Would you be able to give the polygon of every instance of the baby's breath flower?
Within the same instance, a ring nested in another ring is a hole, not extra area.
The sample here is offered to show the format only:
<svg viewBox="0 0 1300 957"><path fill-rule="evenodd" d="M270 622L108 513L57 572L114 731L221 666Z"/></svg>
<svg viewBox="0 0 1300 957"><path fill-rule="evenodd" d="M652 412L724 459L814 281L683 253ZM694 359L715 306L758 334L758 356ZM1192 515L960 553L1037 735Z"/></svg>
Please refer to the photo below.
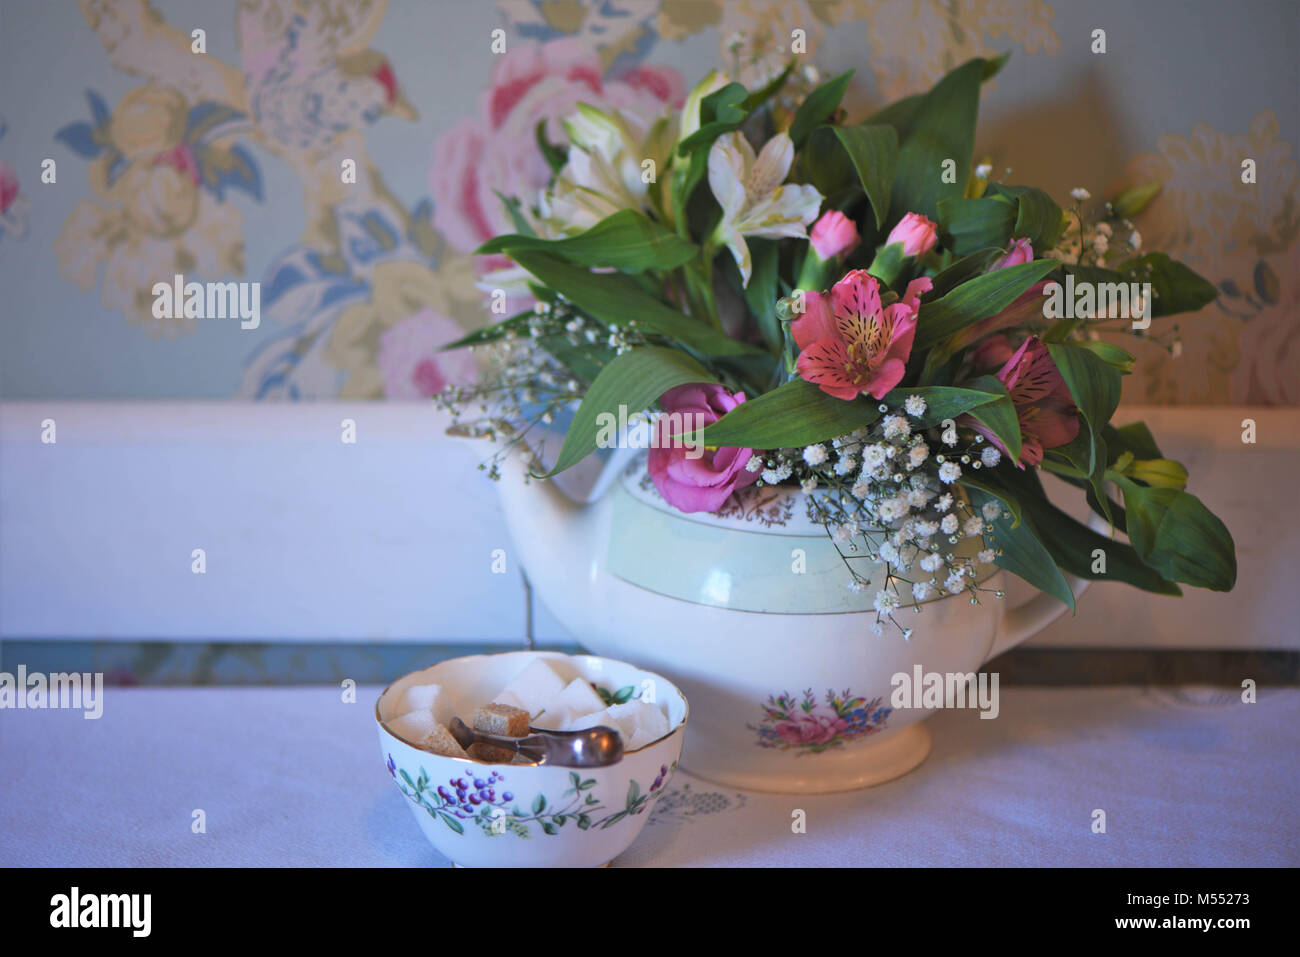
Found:
<svg viewBox="0 0 1300 957"><path fill-rule="evenodd" d="M906 412L913 417L920 417L925 413L927 406L926 400L920 395L914 394L908 396L904 404Z"/></svg>
<svg viewBox="0 0 1300 957"><path fill-rule="evenodd" d="M918 601L924 601L930 593L931 589L931 585L926 581L917 582L912 585L912 593L914 598Z"/></svg>
<svg viewBox="0 0 1300 957"><path fill-rule="evenodd" d="M881 590L876 593L873 603L873 607L879 614L888 615L898 608L899 604L897 596L885 590Z"/></svg>
<svg viewBox="0 0 1300 957"><path fill-rule="evenodd" d="M944 534L951 535L955 533L959 526L959 519L955 513L948 513L942 520L940 524L940 529Z"/></svg>
<svg viewBox="0 0 1300 957"><path fill-rule="evenodd" d="M856 457L852 455L842 455L834 467L834 471L837 475L844 476L849 474L857 469L858 465Z"/></svg>
<svg viewBox="0 0 1300 957"><path fill-rule="evenodd" d="M827 459L828 455L827 451L823 445L818 444L806 447L803 451L802 455L804 462L810 466L817 466L823 464Z"/></svg>
<svg viewBox="0 0 1300 957"><path fill-rule="evenodd" d="M951 462L945 462L939 469L938 473L940 480L946 484L950 484L956 481L961 475L961 468L957 463Z"/></svg>
<svg viewBox="0 0 1300 957"><path fill-rule="evenodd" d="M909 468L915 469L925 462L929 455L929 446L923 442L910 447L908 452Z"/></svg>
<svg viewBox="0 0 1300 957"><path fill-rule="evenodd" d="M1070 194L1072 198L1079 202L1084 202L1090 199L1091 195L1089 191L1081 187L1078 187L1071 189Z"/></svg>
<svg viewBox="0 0 1300 957"><path fill-rule="evenodd" d="M933 552L922 558L919 564L922 570L932 574L938 571L943 565L943 558L939 553Z"/></svg>
<svg viewBox="0 0 1300 957"><path fill-rule="evenodd" d="M764 467L761 457L757 455L752 455L745 465L745 470L752 473L757 472Z"/></svg>
<svg viewBox="0 0 1300 957"><path fill-rule="evenodd" d="M985 520L990 522L997 520L1001 512L1001 503L996 500L989 500L982 507L981 512Z"/></svg>
<svg viewBox="0 0 1300 957"><path fill-rule="evenodd" d="M936 511L945 512L951 509L954 500L951 493L945 493L939 498L935 504Z"/></svg>
<svg viewBox="0 0 1300 957"><path fill-rule="evenodd" d="M965 537L973 537L982 534L984 525L983 520L978 516L972 516L965 521L962 527L962 532Z"/></svg>
<svg viewBox="0 0 1300 957"><path fill-rule="evenodd" d="M882 424L883 432L884 436L888 439L904 438L910 434L911 428L905 417L900 415L892 415L885 418Z"/></svg>
<svg viewBox="0 0 1300 957"><path fill-rule="evenodd" d="M993 549L984 549L979 552L977 556L977 561L981 564L992 564L995 560L996 556Z"/></svg>
<svg viewBox="0 0 1300 957"><path fill-rule="evenodd" d="M1000 461L1001 457L1000 451L994 445L988 445L981 451L980 456L981 463L988 468L996 467Z"/></svg>

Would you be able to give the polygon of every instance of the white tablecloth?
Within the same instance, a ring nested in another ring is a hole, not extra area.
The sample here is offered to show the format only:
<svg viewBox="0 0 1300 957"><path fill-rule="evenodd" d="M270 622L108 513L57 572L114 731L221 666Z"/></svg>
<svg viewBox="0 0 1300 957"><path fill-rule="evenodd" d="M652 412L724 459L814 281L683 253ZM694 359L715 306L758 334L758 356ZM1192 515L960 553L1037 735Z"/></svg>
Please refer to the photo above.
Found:
<svg viewBox="0 0 1300 957"><path fill-rule="evenodd" d="M1197 689L1124 688L1079 689L1003 688L998 720L979 720L975 712L943 712L929 720L935 748L922 767L895 782L855 793L809 797L742 793L679 772L639 839L615 866L1200 865L1300 865L1300 691L1262 689L1256 704L1242 704L1237 695ZM76 711L0 710L0 865L133 866L433 866L447 864L426 841L383 765L372 716L378 689L359 689L356 704L343 704L338 688L109 689L102 719L86 720ZM806 811L807 833L791 833L792 810ZM1106 834L1092 833L1093 810L1106 811ZM203 809L207 833L191 833L194 810Z"/></svg>

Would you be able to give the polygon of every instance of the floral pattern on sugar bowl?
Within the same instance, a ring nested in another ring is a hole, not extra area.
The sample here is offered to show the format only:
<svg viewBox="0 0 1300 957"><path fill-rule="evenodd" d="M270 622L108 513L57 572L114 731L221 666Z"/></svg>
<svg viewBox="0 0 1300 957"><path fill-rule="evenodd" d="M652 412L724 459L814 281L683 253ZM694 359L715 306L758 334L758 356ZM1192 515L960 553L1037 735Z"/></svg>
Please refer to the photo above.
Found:
<svg viewBox="0 0 1300 957"><path fill-rule="evenodd" d="M556 835L571 822L580 830L605 830L629 817L644 814L663 794L665 785L678 764L661 765L658 774L644 791L636 780L631 781L621 808L611 809L595 792L597 782L574 771L569 774L569 786L557 801L539 792L529 801L520 801L507 785L507 774L499 770L487 771L487 765L449 779L445 783L435 784L422 766L415 775L397 767L392 755L387 755L387 768L406 797L456 834L464 834L466 826L476 826L490 837L509 833L525 839L532 836L530 825L535 824L547 835Z"/></svg>
<svg viewBox="0 0 1300 957"><path fill-rule="evenodd" d="M820 753L854 739L878 733L884 730L892 708L881 705L881 697L870 700L852 695L846 689L838 695L828 689L824 706L818 702L811 689L806 689L800 700L787 693L769 697L767 703L761 706L764 715L759 726L749 725L758 735L757 745L765 748L798 749L801 754Z"/></svg>

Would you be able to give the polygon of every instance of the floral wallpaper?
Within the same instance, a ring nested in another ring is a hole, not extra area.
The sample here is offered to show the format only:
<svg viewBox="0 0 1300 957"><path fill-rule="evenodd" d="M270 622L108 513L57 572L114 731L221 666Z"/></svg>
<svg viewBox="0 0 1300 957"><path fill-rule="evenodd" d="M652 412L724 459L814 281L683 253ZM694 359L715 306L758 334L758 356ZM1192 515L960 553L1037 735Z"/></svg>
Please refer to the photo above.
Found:
<svg viewBox="0 0 1300 957"><path fill-rule="evenodd" d="M509 263L471 254L480 243L511 225L498 193L531 194L549 175L535 137L540 122L553 142L578 102L600 102L646 117L681 104L685 91L714 64L750 85L773 77L795 53L823 76L858 67L847 103L861 113L925 87L966 58L1012 52L1012 64L984 95L998 121L976 144L1000 165L1032 162L1033 137L1003 138L1022 108L1030 132L1057 108L1043 103L1049 75L1058 91L1091 89L1097 60L1088 49L1089 25L1135 16L1128 5L1011 0L521 0L388 4L380 0L245 0L227 5L137 0L84 0L20 10L86 52L75 80L60 75L58 96L30 92L18 72L20 28L7 31L0 113L0 283L51 312L32 328L7 315L0 395L11 397L187 398L189 380L219 395L250 399L421 399L476 374L471 355L434 350L491 319L482 275ZM1271 86L1243 78L1232 109L1201 117L1194 102L1160 103L1132 87L1132 95L1096 108L1115 131L1085 134L1108 142L1102 180L1084 184L1102 196L1134 183L1161 182L1164 189L1137 222L1144 236L1216 282L1223 295L1171 343L1145 343L1125 398L1146 403L1299 403L1300 178L1295 155L1297 100L1294 67L1279 56ZM260 282L260 324L203 331L204 319L157 316L153 285L180 273L190 280ZM1172 54L1144 33L1110 29L1122 69L1136 61L1168 100L1179 95L1164 73L1199 70L1218 55L1189 41ZM1244 29L1296 39L1295 17L1258 2ZM80 351L65 346L82 324L96 339ZM57 274L57 287L30 292L42 269ZM196 52L193 28L201 21L212 35L206 49ZM1242 183L1241 157L1256 161L1257 182ZM57 186L43 182L45 156L58 162ZM428 82L431 57L452 80ZM489 49L499 28L505 52Z"/></svg>

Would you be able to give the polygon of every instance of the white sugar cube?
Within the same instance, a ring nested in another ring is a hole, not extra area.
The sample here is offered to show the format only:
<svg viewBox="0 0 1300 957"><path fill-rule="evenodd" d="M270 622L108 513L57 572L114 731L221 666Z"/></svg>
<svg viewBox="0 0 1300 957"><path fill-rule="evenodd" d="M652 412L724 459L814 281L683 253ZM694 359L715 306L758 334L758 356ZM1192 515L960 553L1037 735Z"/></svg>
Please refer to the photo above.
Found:
<svg viewBox="0 0 1300 957"><path fill-rule="evenodd" d="M607 709L571 718L556 730L573 731L584 730L599 726L606 726L618 731L623 735L623 730Z"/></svg>
<svg viewBox="0 0 1300 957"><path fill-rule="evenodd" d="M406 689L402 696L397 709L400 714L408 714L414 712L427 712L439 723L448 724L452 716L453 708L446 694L438 684L427 684L425 685L414 685Z"/></svg>
<svg viewBox="0 0 1300 957"><path fill-rule="evenodd" d="M579 718L571 710L563 707L545 709L540 715L533 719L532 726L544 730L573 730L567 726Z"/></svg>
<svg viewBox="0 0 1300 957"><path fill-rule="evenodd" d="M582 717L605 709L605 704L589 683L584 678L575 678L556 695L545 702L543 718L554 720L555 716L561 712L567 712L570 719Z"/></svg>
<svg viewBox="0 0 1300 957"><path fill-rule="evenodd" d="M631 751L651 743L668 734L669 726L667 717L657 705L638 700L633 700L623 704L613 705L608 710L609 716L616 722L624 738L625 750Z"/></svg>
<svg viewBox="0 0 1300 957"><path fill-rule="evenodd" d="M417 710L403 715L388 722L389 728L400 737L413 744L418 744L440 724L429 711Z"/></svg>
<svg viewBox="0 0 1300 957"><path fill-rule="evenodd" d="M494 702L511 705L526 711L534 717L545 708L549 701L554 698L564 690L564 681L544 659L535 659L518 674L493 698Z"/></svg>

